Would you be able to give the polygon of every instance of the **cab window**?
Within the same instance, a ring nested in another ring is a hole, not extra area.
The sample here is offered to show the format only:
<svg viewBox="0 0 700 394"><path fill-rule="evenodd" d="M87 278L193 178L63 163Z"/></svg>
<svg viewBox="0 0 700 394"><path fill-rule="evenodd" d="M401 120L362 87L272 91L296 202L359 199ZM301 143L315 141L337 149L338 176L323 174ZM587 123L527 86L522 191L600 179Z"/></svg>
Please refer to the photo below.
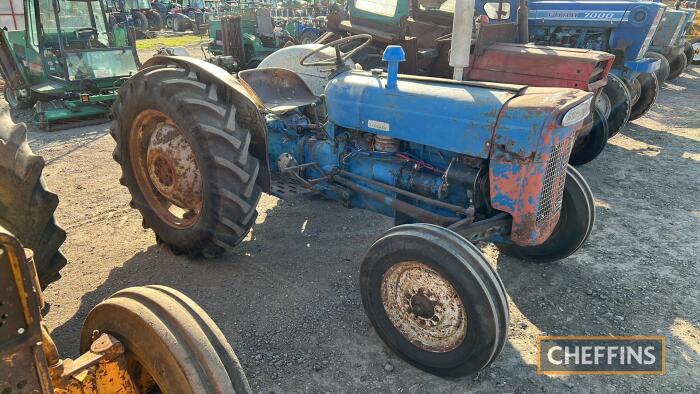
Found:
<svg viewBox="0 0 700 394"><path fill-rule="evenodd" d="M396 13L397 8L398 0L355 0L355 9L383 16L389 17L393 17Z"/></svg>

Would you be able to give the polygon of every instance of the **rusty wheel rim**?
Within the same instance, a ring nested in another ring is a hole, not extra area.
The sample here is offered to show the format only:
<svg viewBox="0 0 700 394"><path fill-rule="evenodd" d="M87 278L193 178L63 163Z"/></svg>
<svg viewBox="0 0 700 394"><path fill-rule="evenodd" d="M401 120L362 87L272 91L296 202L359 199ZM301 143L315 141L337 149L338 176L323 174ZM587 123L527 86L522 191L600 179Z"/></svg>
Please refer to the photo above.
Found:
<svg viewBox="0 0 700 394"><path fill-rule="evenodd" d="M130 136L130 157L136 180L147 202L160 219L172 227L182 229L190 227L197 222L202 211L203 199L201 173L192 147L185 135L170 117L157 110L145 110L138 115L132 124Z"/></svg>
<svg viewBox="0 0 700 394"><path fill-rule="evenodd" d="M383 306L390 321L400 334L414 345L426 351L442 353L452 351L461 345L466 337L467 327L467 316L464 305L458 293L449 281L425 264L414 261L396 263L383 274L381 285L381 291Z"/></svg>

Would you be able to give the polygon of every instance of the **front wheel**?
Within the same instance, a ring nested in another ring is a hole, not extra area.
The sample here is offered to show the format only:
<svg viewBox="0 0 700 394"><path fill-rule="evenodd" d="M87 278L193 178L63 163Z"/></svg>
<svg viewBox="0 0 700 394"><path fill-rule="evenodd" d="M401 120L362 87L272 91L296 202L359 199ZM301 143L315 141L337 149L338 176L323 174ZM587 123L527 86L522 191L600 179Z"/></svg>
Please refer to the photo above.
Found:
<svg viewBox="0 0 700 394"><path fill-rule="evenodd" d="M132 11L133 22L135 29L145 33L148 29L149 23L148 24L148 19L144 13L140 11Z"/></svg>
<svg viewBox="0 0 700 394"><path fill-rule="evenodd" d="M451 230L430 224L407 224L390 229L372 245L362 263L360 275L360 290L364 309L378 335L391 350L416 367L440 376L461 376L475 373L489 365L500 353L506 340L509 326L509 312L505 289L496 272L476 247Z"/></svg>
<svg viewBox="0 0 700 394"><path fill-rule="evenodd" d="M680 76L686 68L688 60L684 52L682 52L676 55L669 59L670 68L670 72L667 80L672 80Z"/></svg>
<svg viewBox="0 0 700 394"><path fill-rule="evenodd" d="M128 373L141 393L248 393L252 392L237 356L219 328L202 308L184 294L164 286L130 287L118 292L92 309L88 315L81 330L80 347L82 354L89 350L95 333L112 335L124 345Z"/></svg>
<svg viewBox="0 0 700 394"><path fill-rule="evenodd" d="M613 74L608 74L608 82L600 94L596 96L596 100L595 104L601 111L607 120L608 126L609 138L618 133L628 120L631 112L632 104L632 98L629 90L623 80Z"/></svg>
<svg viewBox="0 0 700 394"><path fill-rule="evenodd" d="M687 65L686 63L686 68L687 68L692 64L694 64L693 61L695 54L695 50L692 44L691 43L686 41L684 44L684 53L686 57Z"/></svg>
<svg viewBox="0 0 700 394"><path fill-rule="evenodd" d="M258 159L249 153L251 134L233 105L226 103L226 92L219 89L217 84L183 68L155 66L141 72L130 79L119 91L119 98L112 107L114 119L110 132L117 144L113 156L121 166L123 175L120 182L128 188L132 198L131 207L140 210L144 227L153 229L159 241L168 245L174 253L208 257L223 254L242 241L257 218L256 208L262 190L256 182L260 165Z"/></svg>
<svg viewBox="0 0 700 394"><path fill-rule="evenodd" d="M645 73L637 76L632 82L634 85L634 90L639 92L637 102L633 105L629 121L635 120L641 117L649 111L655 102L659 94L660 85L655 73Z"/></svg>
<svg viewBox="0 0 700 394"><path fill-rule="evenodd" d="M670 65L666 57L659 53L655 52L648 52L644 55L649 58L658 59L661 63L659 68L654 72L656 75L660 85L662 85L667 79L669 75L670 71Z"/></svg>
<svg viewBox="0 0 700 394"><path fill-rule="evenodd" d="M576 166L588 163L595 159L603 150L607 144L609 137L609 133L607 121L599 108L594 107L593 112L593 126L589 133L576 139L569 161L570 164Z"/></svg>
<svg viewBox="0 0 700 394"><path fill-rule="evenodd" d="M147 13L148 21L148 26L149 30L154 31L158 31L162 30L163 26L163 19L161 15L157 12L155 11L151 11Z"/></svg>
<svg viewBox="0 0 700 394"><path fill-rule="evenodd" d="M550 237L542 244L535 246L521 246L513 244L496 244L503 253L528 261L539 263L548 263L563 259L571 255L579 249L589 237L595 221L595 207L592 193L585 180L577 170L569 166L563 194L562 206L559 219Z"/></svg>

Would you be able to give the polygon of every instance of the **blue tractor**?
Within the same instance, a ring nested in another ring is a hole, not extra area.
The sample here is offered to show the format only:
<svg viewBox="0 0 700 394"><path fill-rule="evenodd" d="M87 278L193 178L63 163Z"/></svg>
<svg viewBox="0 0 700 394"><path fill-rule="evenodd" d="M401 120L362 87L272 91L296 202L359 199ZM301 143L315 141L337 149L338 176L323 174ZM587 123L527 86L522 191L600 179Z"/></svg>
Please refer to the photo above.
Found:
<svg viewBox="0 0 700 394"><path fill-rule="evenodd" d="M687 56L687 48L685 40L685 33L694 20L694 13L683 10L666 9L646 54L646 57L659 59L661 63L659 68L656 72L657 78L662 83L668 80L672 80L680 76L689 63Z"/></svg>
<svg viewBox="0 0 700 394"><path fill-rule="evenodd" d="M530 40L538 44L591 49L609 52L616 56L606 89L596 98L598 107L607 107L605 112L610 123L611 119L628 121L639 118L651 108L659 93L660 84L655 73L660 67L660 60L645 57L666 7L662 3L626 1L541 1L537 0L529 2L529 28Z"/></svg>
<svg viewBox="0 0 700 394"><path fill-rule="evenodd" d="M159 241L181 255L212 257L228 252L244 239L256 220L256 208L262 192L288 197L296 189L316 193L353 208L368 209L394 218L396 225L375 241L361 264L360 283L362 305L379 335L389 347L416 366L439 375L455 376L473 373L490 364L501 351L507 338L509 315L505 289L496 272L473 243L483 241L495 243L502 252L539 263L564 259L582 246L592 230L595 210L591 192L582 176L567 164L574 141L590 111L593 93L578 90L397 75L405 54L400 46L388 46L383 55L388 71L356 69L350 59L369 44L372 36L361 35L343 38L310 50L296 62L310 70L321 69L330 72L323 96L315 96L299 74L283 68L259 68L240 72L237 77L210 63L186 57L154 57L123 85L113 111L111 133L117 144L114 157L124 171L120 182L130 190L132 207L141 211L144 227L153 229ZM469 58L470 35L464 29L451 40L456 79ZM464 1L456 23L471 21L474 4Z"/></svg>

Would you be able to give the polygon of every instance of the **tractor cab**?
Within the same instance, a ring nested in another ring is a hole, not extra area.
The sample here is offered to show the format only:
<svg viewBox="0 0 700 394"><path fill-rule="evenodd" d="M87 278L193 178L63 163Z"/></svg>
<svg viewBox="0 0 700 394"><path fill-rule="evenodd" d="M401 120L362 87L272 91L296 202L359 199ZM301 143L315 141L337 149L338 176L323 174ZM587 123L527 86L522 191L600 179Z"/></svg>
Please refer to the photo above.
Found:
<svg viewBox="0 0 700 394"><path fill-rule="evenodd" d="M102 2L95 0L24 0L26 30L3 31L0 37L0 71L9 85L9 92L5 93L8 103L15 108L30 107L39 101L35 120L43 126L56 122L64 122L77 119L103 117L107 114L116 90L123 80L136 72L139 64L134 44L123 25L118 25L108 30Z"/></svg>

